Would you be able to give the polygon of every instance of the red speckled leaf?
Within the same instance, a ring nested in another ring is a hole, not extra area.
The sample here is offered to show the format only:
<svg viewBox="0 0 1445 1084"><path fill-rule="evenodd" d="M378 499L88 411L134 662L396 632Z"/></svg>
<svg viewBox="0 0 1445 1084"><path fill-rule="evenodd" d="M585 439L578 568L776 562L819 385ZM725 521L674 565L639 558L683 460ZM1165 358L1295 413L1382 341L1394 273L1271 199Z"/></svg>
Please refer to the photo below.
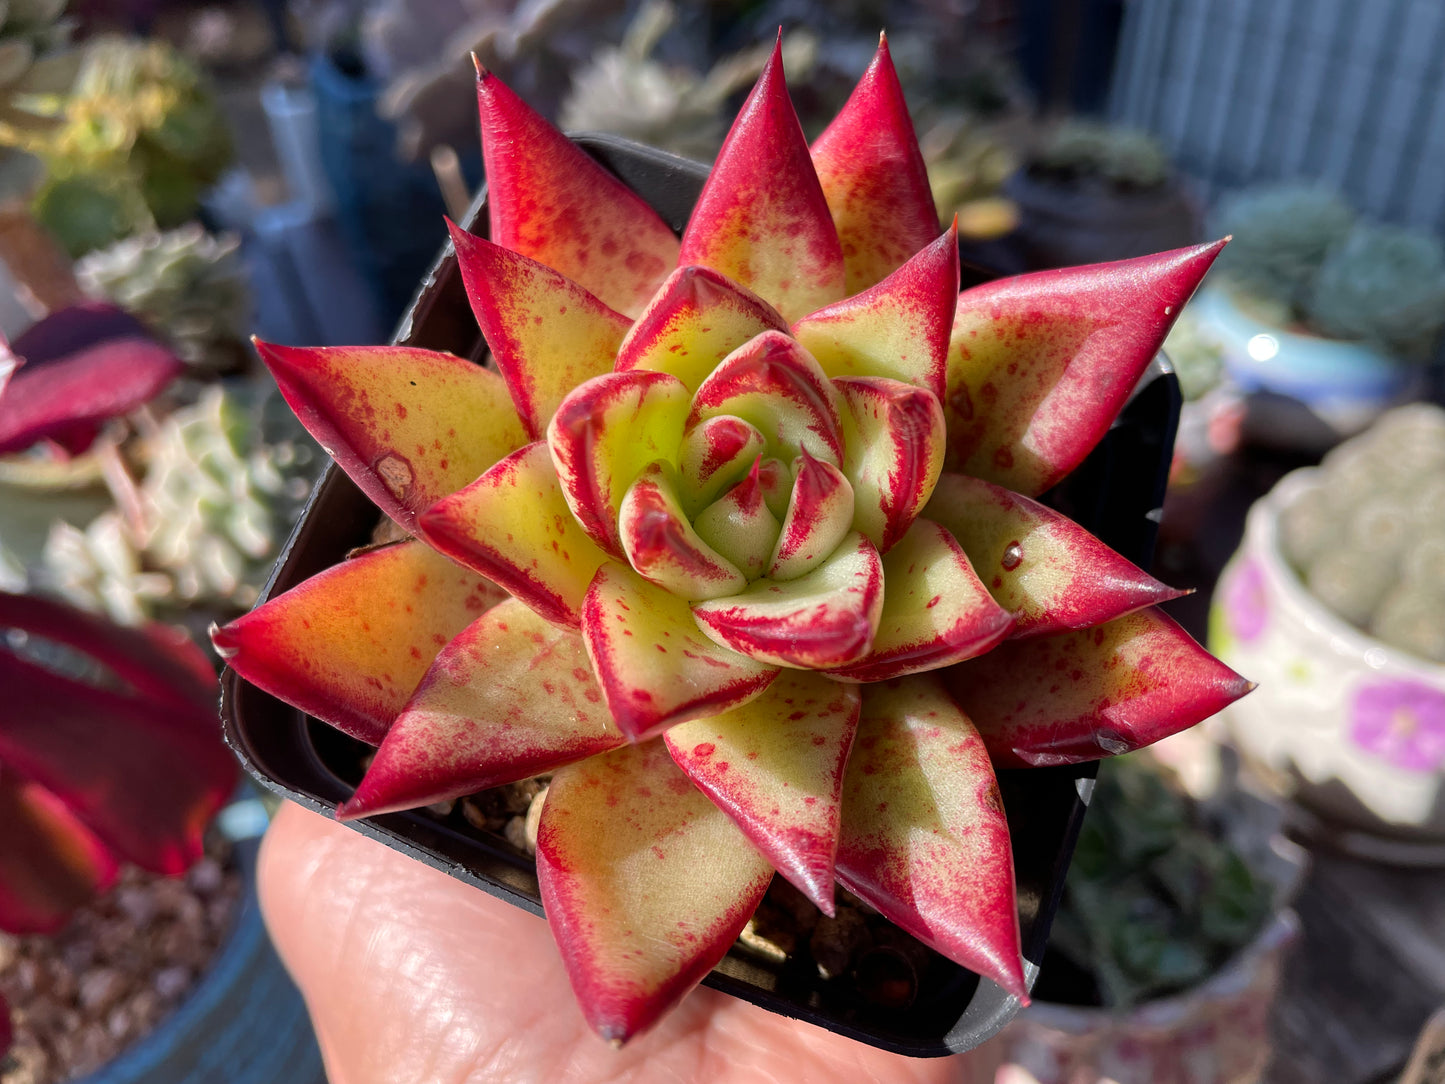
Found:
<svg viewBox="0 0 1445 1084"><path fill-rule="evenodd" d="M646 466L659 461L676 465L689 403L688 389L675 377L659 372L636 370L598 376L567 396L552 419L547 438L566 502L587 535L611 556L622 560L625 555L618 527L618 514L627 490Z"/></svg>
<svg viewBox="0 0 1445 1084"><path fill-rule="evenodd" d="M959 298L948 358L948 387L944 402L949 434L949 467L1036 497L1071 471L1101 439L1161 345L1172 324L1225 243L1221 241L1146 257L1004 278L963 292Z"/></svg>
<svg viewBox="0 0 1445 1084"><path fill-rule="evenodd" d="M441 648L506 594L498 587L413 540L360 555L330 568L212 633L216 652L245 679L274 696L372 745L378 744Z"/></svg>
<svg viewBox="0 0 1445 1084"><path fill-rule="evenodd" d="M663 736L674 760L712 801L731 816L773 866L827 914L834 914L833 887L843 776L859 713L860 697L856 688L840 685L810 671L783 671L762 695L741 707L719 715L680 724Z"/></svg>
<svg viewBox="0 0 1445 1084"><path fill-rule="evenodd" d="M561 769L554 775L543 810L538 833L537 874L544 908L584 1016L599 1036L619 1046L652 1024L688 993L724 955L757 907L770 883L773 870L729 817L712 804L674 764L661 740L623 748Z"/></svg>
<svg viewBox="0 0 1445 1084"><path fill-rule="evenodd" d="M842 462L842 442L836 390L813 358L794 340L781 332L767 331L736 350L716 368L697 391L687 423L689 429L703 421L720 416L735 416L754 426L768 440L768 453L790 463L805 449L816 458L835 464Z"/></svg>
<svg viewBox="0 0 1445 1084"><path fill-rule="evenodd" d="M787 92L779 43L731 129L684 232L679 263L709 266L761 295L790 322L845 296L845 274L842 250L800 126Z"/></svg>
<svg viewBox="0 0 1445 1084"><path fill-rule="evenodd" d="M882 35L875 58L840 113L812 146L811 155L839 236L847 271L847 294L856 294L883 280L936 237L939 224L926 169L885 39Z"/></svg>
<svg viewBox="0 0 1445 1084"><path fill-rule="evenodd" d="M508 387L519 414L532 437L540 439L563 397L587 379L612 370L618 348L632 323L628 318L610 309L584 288L543 264L460 229L449 220L448 224L471 307Z"/></svg>
<svg viewBox="0 0 1445 1084"><path fill-rule="evenodd" d="M873 682L936 669L993 649L1010 631L1014 618L992 599L974 571L961 547L943 527L922 517L883 559L884 605L870 656L833 674L841 680Z"/></svg>
<svg viewBox="0 0 1445 1084"><path fill-rule="evenodd" d="M568 508L546 441L538 441L501 460L472 484L438 502L418 518L420 535L437 550L502 586L547 620L575 628L580 626L582 600L596 570L608 557L583 531Z"/></svg>
<svg viewBox="0 0 1445 1084"><path fill-rule="evenodd" d="M489 192L490 237L494 242L553 268L584 287L612 309L635 318L677 262L679 243L675 234L650 206L522 101L494 75L482 71L477 84L484 160Z"/></svg>
<svg viewBox="0 0 1445 1084"><path fill-rule="evenodd" d="M855 497L854 525L884 554L905 534L931 494L942 469L947 442L942 407L934 394L909 384L885 378L841 378L833 382L841 398L846 453L842 467L853 488Z"/></svg>
<svg viewBox="0 0 1445 1084"><path fill-rule="evenodd" d="M856 532L844 540L824 563L803 576L787 581L757 580L745 591L730 598L697 603L692 610L699 627L718 644L760 662L806 669L839 667L858 661L870 652L883 604L883 571L876 548Z"/></svg>
<svg viewBox="0 0 1445 1084"><path fill-rule="evenodd" d="M794 579L821 565L851 531L854 518L854 494L848 480L837 466L814 458L804 449L800 457L787 509L767 573L772 579L780 581Z"/></svg>
<svg viewBox="0 0 1445 1084"><path fill-rule="evenodd" d="M1094 626L1141 608L1186 594L1154 579L1066 517L1033 500L981 480L951 473L941 476L925 514L945 526L959 542L995 599L1017 619L1011 634L1015 638Z"/></svg>
<svg viewBox="0 0 1445 1084"><path fill-rule="evenodd" d="M717 646L699 632L686 601L651 583L621 563L609 562L600 568L587 595L583 611L583 636L609 708L618 727L633 740L640 740L665 725L714 714L736 707L762 692L776 676L776 667L761 664Z"/></svg>
<svg viewBox="0 0 1445 1084"><path fill-rule="evenodd" d="M724 357L756 335L768 329L788 333L788 323L763 299L710 268L691 266L676 269L626 337L616 357L617 371L639 368L668 372L677 377L694 391Z"/></svg>
<svg viewBox="0 0 1445 1084"><path fill-rule="evenodd" d="M748 576L754 578L761 576L775 552L782 527L766 503L761 480L761 459L755 459L752 468L746 476L696 517L694 524L698 534Z"/></svg>
<svg viewBox="0 0 1445 1084"><path fill-rule="evenodd" d="M978 728L995 762L1001 767L1047 766L1092 760L1136 750L1194 725L1250 691L1254 686L1207 653L1171 619L1156 610L1142 610L1096 628L1008 642L989 653L943 672L951 691Z"/></svg>
<svg viewBox="0 0 1445 1084"><path fill-rule="evenodd" d="M0 773L0 868L0 930L13 934L51 934L64 927L74 909L114 883L120 864L98 839L53 795L38 786L17 781L11 773ZM5 1007L0 1002L0 1056L7 1045Z"/></svg>
<svg viewBox="0 0 1445 1084"><path fill-rule="evenodd" d="M621 745L627 740L611 721L579 634L551 625L517 600L509 598L484 614L444 648L383 740L356 794L338 810L344 819L424 805L527 778Z"/></svg>
<svg viewBox="0 0 1445 1084"><path fill-rule="evenodd" d="M88 449L105 420L127 413L155 397L186 368L183 362L157 340L132 316L112 305L97 302L81 304L51 314L19 336L0 368L13 371L17 356L21 363L6 382L0 378L0 455L21 450L43 439L53 440L75 455Z"/></svg>
<svg viewBox="0 0 1445 1084"><path fill-rule="evenodd" d="M862 712L844 784L843 813L837 861L838 881L906 932L1027 1001L1008 825L989 756L977 732L933 676L918 676L862 687Z"/></svg>
<svg viewBox="0 0 1445 1084"><path fill-rule="evenodd" d="M632 567L647 580L688 601L733 595L748 585L745 574L698 536L679 503L673 479L676 473L660 464L653 464L641 474L625 495L620 511L619 524L623 545Z"/></svg>
<svg viewBox="0 0 1445 1084"><path fill-rule="evenodd" d="M766 447L766 439L757 428L731 415L719 415L702 421L686 430L679 453L678 471L684 507L694 513L716 500L721 493L742 480Z"/></svg>
<svg viewBox="0 0 1445 1084"><path fill-rule="evenodd" d="M382 346L297 348L256 342L257 349L299 420L375 504L410 533L416 531L416 517L439 499L467 485L505 455L528 441L501 376L456 356L406 347Z"/></svg>
<svg viewBox="0 0 1445 1084"><path fill-rule="evenodd" d="M913 384L941 398L945 393L948 348L958 296L959 264L956 226L950 229L883 281L865 291L835 303L798 321L791 330L802 346L810 352L829 376L882 376Z"/></svg>
<svg viewBox="0 0 1445 1084"><path fill-rule="evenodd" d="M179 874L200 856L203 829L228 796L237 775L235 762L221 741L216 719L214 675L203 686L195 676L186 679L192 687L182 696L152 697L134 686L104 686L68 676L0 649L0 761L7 770L48 790L118 856L159 873Z"/></svg>

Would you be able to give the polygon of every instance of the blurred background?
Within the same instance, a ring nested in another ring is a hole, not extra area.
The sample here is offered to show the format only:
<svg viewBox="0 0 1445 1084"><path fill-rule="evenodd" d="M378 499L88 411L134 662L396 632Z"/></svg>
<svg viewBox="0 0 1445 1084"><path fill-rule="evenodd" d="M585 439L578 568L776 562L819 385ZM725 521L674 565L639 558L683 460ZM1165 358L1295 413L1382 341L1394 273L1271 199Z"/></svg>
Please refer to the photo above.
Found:
<svg viewBox="0 0 1445 1084"><path fill-rule="evenodd" d="M713 0L0 0L0 329L23 364L0 360L0 591L50 602L107 628L204 630L252 606L324 462L254 358L247 337L313 345L386 341L446 239L442 214L463 217L482 179L470 52L568 131L609 132L710 162L781 26L792 97L810 138L837 112L886 27L944 222L958 214L963 257L989 276L1124 258L1232 233L1234 239L1165 346L1184 395L1154 573L1196 592L1168 609L1261 690L1199 729L1104 768L1033 1007L989 1048L1002 1084L1442 1081L1445 1073L1445 537L1445 421L1440 334L1445 313L1445 7L1436 0ZM207 859L185 876L188 896L135 872L53 937L0 933L3 1084L41 1084L108 1070L213 978L252 899L245 845L265 825L266 807L244 792L218 817ZM225 997L243 998L295 1042L268 1068L197 1068L94 1080L319 1081L321 1071L297 1000L258 932ZM191 934L149 935L145 952L120 952L161 917Z"/></svg>

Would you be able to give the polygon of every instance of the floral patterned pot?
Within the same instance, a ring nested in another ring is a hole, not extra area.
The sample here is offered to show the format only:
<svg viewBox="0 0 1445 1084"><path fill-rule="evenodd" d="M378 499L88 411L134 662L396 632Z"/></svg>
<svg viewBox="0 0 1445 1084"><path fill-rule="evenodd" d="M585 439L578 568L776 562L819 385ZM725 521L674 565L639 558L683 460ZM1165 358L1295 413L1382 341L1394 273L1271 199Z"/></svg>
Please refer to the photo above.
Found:
<svg viewBox="0 0 1445 1084"><path fill-rule="evenodd" d="M1279 986L1286 951L1298 935L1298 920L1291 910L1277 913L1258 937L1227 965L1201 985L1173 997L1151 1001L1126 1012L1042 1002L1035 1003L1012 1023L1005 1035L1009 1065L999 1075L998 1084L1244 1084L1262 1079L1271 1054L1267 1020Z"/></svg>
<svg viewBox="0 0 1445 1084"><path fill-rule="evenodd" d="M1279 513L1314 482L1315 470L1291 473L1250 510L1243 543L1220 577L1210 623L1210 649L1261 687L1226 710L1220 717L1248 763L1290 794L1301 807L1331 828L1336 842L1372 857L1405 862L1445 862L1445 669L1383 644L1340 618L1311 596L1282 556L1277 537Z"/></svg>

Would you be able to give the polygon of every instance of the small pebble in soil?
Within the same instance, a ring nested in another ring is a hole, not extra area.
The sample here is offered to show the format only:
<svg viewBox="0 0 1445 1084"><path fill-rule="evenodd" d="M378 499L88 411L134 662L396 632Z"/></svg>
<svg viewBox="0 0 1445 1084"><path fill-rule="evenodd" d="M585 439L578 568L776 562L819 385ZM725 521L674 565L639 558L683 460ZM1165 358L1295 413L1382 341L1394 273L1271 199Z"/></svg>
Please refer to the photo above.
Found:
<svg viewBox="0 0 1445 1084"><path fill-rule="evenodd" d="M0 1058L0 1084L56 1084L94 1071L151 1030L182 1001L233 926L240 895L241 879L220 852L203 858L184 878L168 879L127 867L112 892L77 911L63 931L49 937L0 935L0 993L11 1005L15 1036L9 1052Z"/></svg>

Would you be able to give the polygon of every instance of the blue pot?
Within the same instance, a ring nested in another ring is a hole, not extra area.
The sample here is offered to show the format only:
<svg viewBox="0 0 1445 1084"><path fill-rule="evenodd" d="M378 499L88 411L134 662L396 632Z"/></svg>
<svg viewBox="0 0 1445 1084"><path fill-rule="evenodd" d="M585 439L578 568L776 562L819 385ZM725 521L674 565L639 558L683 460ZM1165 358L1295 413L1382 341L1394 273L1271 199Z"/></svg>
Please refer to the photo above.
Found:
<svg viewBox="0 0 1445 1084"><path fill-rule="evenodd" d="M1241 308L1224 288L1204 286L1190 303L1190 312L1199 319L1201 333L1217 342L1227 374L1245 392L1266 391L1298 400L1342 437L1359 431L1388 407L1408 398L1419 381L1419 370L1365 343L1331 339L1287 329L1263 321Z"/></svg>
<svg viewBox="0 0 1445 1084"><path fill-rule="evenodd" d="M325 1084L321 1058L303 1001L272 947L262 922L255 884L256 840L237 845L246 884L235 928L186 1000L158 1027L115 1060L73 1084ZM264 817L257 799L247 799L232 806L221 817L241 811Z"/></svg>

